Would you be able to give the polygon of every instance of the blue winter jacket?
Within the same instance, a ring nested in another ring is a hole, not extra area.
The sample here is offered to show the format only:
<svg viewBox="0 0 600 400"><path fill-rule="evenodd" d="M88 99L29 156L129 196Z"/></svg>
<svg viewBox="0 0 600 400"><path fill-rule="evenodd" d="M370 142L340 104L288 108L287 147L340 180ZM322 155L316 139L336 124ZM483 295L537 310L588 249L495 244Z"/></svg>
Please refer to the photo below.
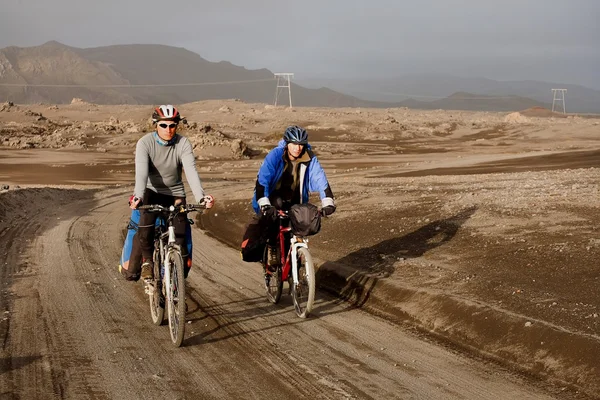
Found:
<svg viewBox="0 0 600 400"><path fill-rule="evenodd" d="M310 161L300 163L300 192L302 196L300 203L307 203L309 199L309 193L314 192L318 192L322 201L322 206L334 205L333 198L327 196L326 191L329 186L327 178L323 169L318 161L316 156L312 153L310 145L307 145L307 151L310 157ZM258 214L260 213L260 205L263 205L263 199L268 197L274 190L283 173L285 165L284 157L286 142L282 139L276 148L270 151L265 158L259 170L257 179L259 184L265 188L264 197L258 200L255 187L252 203L254 211Z"/></svg>

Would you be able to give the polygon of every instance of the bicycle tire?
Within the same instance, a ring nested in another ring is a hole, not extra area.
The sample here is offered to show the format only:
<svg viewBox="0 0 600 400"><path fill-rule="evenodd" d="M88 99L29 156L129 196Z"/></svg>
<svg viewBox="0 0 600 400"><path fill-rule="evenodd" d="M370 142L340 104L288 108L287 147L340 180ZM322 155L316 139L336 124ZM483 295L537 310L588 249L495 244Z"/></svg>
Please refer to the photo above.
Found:
<svg viewBox="0 0 600 400"><path fill-rule="evenodd" d="M171 293L167 294L169 328L172 341L176 348L182 345L185 329L185 284L183 260L180 251L172 251L169 256L171 265L170 272L170 286L165 289Z"/></svg>
<svg viewBox="0 0 600 400"><path fill-rule="evenodd" d="M165 303L164 298L162 281L160 271L161 268L160 251L156 246L153 254L154 272L153 286L154 285L153 293L149 295L149 301L151 318L153 323L154 324L159 326L163 324Z"/></svg>
<svg viewBox="0 0 600 400"><path fill-rule="evenodd" d="M298 251L297 261L298 273L298 284L293 285L292 290L292 295L296 313L301 318L307 318L313 308L315 295L315 275L314 264L310 253L307 248L299 248Z"/></svg>
<svg viewBox="0 0 600 400"><path fill-rule="evenodd" d="M268 300L274 304L276 304L280 301L283 289L283 282L281 278L282 274L281 267L278 267L276 271L271 273L266 279L266 286L267 296Z"/></svg>
<svg viewBox="0 0 600 400"><path fill-rule="evenodd" d="M276 270L268 274L266 270L268 264L267 261L268 257L266 247L263 258L263 268L265 268L265 286L267 298L271 303L275 304L279 303L283 291L282 270L281 266L278 266Z"/></svg>

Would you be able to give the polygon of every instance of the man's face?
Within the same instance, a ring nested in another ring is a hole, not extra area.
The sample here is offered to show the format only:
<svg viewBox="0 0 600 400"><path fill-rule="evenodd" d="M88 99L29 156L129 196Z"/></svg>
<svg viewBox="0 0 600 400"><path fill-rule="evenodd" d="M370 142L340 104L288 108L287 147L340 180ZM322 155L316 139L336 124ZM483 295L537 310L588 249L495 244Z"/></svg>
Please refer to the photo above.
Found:
<svg viewBox="0 0 600 400"><path fill-rule="evenodd" d="M287 144L289 158L293 161L300 157L302 153L304 147L305 146L301 144L289 143Z"/></svg>
<svg viewBox="0 0 600 400"><path fill-rule="evenodd" d="M159 121L157 124L157 131L160 138L166 141L170 140L175 136L178 124L173 121Z"/></svg>

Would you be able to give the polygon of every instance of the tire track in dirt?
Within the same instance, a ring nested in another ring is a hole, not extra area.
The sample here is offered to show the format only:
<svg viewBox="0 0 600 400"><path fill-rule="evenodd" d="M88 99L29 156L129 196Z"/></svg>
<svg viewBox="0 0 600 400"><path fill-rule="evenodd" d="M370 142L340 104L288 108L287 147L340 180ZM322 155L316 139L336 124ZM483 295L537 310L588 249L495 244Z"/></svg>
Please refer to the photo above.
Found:
<svg viewBox="0 0 600 400"><path fill-rule="evenodd" d="M277 340L277 335L271 336L268 329L254 327L251 321L257 318L255 312L261 315L260 320L275 315L289 314L289 309L284 312L279 311L274 313L266 307L249 308L239 313L238 308L240 294L230 287L221 287L221 300L227 295L224 305L212 300L212 295L201 295L198 290L193 290L191 294L192 299L207 316L212 321L208 324L209 332L203 337L190 340L196 342L207 342L225 340L231 345L235 344L241 354L245 354L248 349L252 349L252 353L244 362L250 364L256 364L253 369L259 369L264 370L261 375L271 376L272 382L264 382L265 386L273 386L277 381L281 382L281 386L286 386L292 396L296 396L312 398L340 398L334 393L327 394L329 388L324 386L314 379L313 374L307 373L306 368L299 368L297 360L290 356L289 350L281 346ZM266 299L261 299L257 303L249 299L252 304L266 303ZM218 283L212 280L211 285ZM353 397L349 394L343 397ZM336 391L345 393L339 389Z"/></svg>
<svg viewBox="0 0 600 400"><path fill-rule="evenodd" d="M42 305L37 285L39 270L33 255L38 252L36 237L43 234L57 219L68 217L72 211L59 209L43 200L58 195L66 200L75 200L89 194L78 190L41 189L11 191L0 196L0 229L2 233L0 244L0 258L3 268L0 268L0 281L2 282L0 332L2 339L2 353L0 359L0 395L18 396L19 392L25 398L47 398L51 396L62 397L61 389L57 382L58 366L53 358L50 349L50 338L46 333L48 324L43 316Z"/></svg>

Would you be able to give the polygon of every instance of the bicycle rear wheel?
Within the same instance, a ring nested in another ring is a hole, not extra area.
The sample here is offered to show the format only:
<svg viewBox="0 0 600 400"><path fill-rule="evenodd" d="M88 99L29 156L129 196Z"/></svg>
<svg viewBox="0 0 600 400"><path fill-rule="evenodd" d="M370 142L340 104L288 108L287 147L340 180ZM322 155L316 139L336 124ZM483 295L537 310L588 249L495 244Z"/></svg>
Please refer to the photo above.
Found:
<svg viewBox="0 0 600 400"><path fill-rule="evenodd" d="M276 305L280 300L283 289L283 282L281 278L282 274L282 270L279 266L276 271L271 273L270 275L266 275L265 279L267 295L268 300Z"/></svg>
<svg viewBox="0 0 600 400"><path fill-rule="evenodd" d="M280 300L282 293L283 289L282 272L281 266L278 266L275 271L267 271L267 268L269 268L268 263L267 249L265 247L265 252L263 258L263 268L265 268L265 286L266 290L267 298L271 303L277 304Z"/></svg>
<svg viewBox="0 0 600 400"><path fill-rule="evenodd" d="M180 251L172 251L169 256L171 266L169 271L170 277L170 286L165 289L170 293L167 293L168 305L168 316L170 333L173 344L177 347L181 346L184 337L185 327L185 290L184 269L182 257Z"/></svg>
<svg viewBox="0 0 600 400"><path fill-rule="evenodd" d="M165 304L163 292L163 287L161 274L160 272L161 268L160 251L156 246L153 254L154 272L154 279L152 282L153 287L149 296L150 311L153 324L158 325L162 325L164 317L164 310Z"/></svg>
<svg viewBox="0 0 600 400"><path fill-rule="evenodd" d="M314 304L315 292L315 272L312 257L307 248L299 248L298 251L297 263L298 269L298 283L292 286L292 295L296 313L301 318L306 318L312 310Z"/></svg>

